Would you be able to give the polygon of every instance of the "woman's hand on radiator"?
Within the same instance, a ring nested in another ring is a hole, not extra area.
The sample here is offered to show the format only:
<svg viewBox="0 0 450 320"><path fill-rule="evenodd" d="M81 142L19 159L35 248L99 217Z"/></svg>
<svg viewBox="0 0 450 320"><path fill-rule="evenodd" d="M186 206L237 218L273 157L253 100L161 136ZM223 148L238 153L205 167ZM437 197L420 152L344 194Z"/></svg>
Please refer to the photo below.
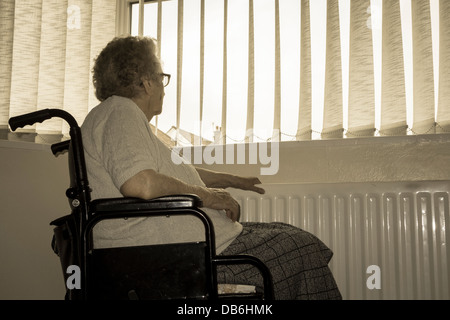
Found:
<svg viewBox="0 0 450 320"><path fill-rule="evenodd" d="M266 191L262 188L255 185L261 184L261 181L256 177L243 177L235 176L234 179L235 180L233 184L231 187L240 189L252 191L260 194L264 194L265 192Z"/></svg>
<svg viewBox="0 0 450 320"><path fill-rule="evenodd" d="M213 171L201 168L196 168L196 169L206 186L210 188L234 188L256 192L264 195L265 191L262 187L255 186L262 183L257 177L244 177L226 173Z"/></svg>

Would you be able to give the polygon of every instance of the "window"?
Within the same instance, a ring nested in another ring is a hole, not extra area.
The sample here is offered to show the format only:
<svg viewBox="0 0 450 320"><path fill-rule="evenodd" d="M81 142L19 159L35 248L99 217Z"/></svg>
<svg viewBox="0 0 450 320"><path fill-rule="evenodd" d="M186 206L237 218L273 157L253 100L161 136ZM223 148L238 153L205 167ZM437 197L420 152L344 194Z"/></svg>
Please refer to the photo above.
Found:
<svg viewBox="0 0 450 320"><path fill-rule="evenodd" d="M346 137L417 134L447 131L445 125L449 119L449 75L445 71L449 49L439 47L449 32L449 2L436 0L313 0L187 0L146 1L143 10L144 17L141 33L158 39L165 72L171 73L174 80L167 89L163 113L155 122L159 129L166 132L174 126L213 141L218 129L226 138L226 143L243 142L252 134L252 141L267 141L279 128L281 140L295 140ZM131 8L131 34L139 34L139 3L132 3Z"/></svg>
<svg viewBox="0 0 450 320"><path fill-rule="evenodd" d="M300 140L450 132L450 6L449 0L164 0L143 1L121 0L116 2L99 0L61 3L5 0L0 2L0 52L0 138L8 138L8 118L44 108L60 108L71 112L80 124L90 109L98 103L93 91L90 71L94 58L113 36L127 33L148 35L157 38L165 72L172 74L171 83L166 89L164 112L153 122L160 130L177 136L181 132L191 139L232 143L273 139ZM21 130L36 135L67 133L68 127L57 118ZM140 21L140 11L144 18Z"/></svg>

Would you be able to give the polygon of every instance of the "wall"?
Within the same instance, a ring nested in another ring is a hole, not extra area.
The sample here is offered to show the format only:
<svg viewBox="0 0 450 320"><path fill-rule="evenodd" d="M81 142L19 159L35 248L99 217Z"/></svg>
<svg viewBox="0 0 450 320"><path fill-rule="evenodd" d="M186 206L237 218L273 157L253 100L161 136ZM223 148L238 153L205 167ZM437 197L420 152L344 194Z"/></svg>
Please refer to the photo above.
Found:
<svg viewBox="0 0 450 320"><path fill-rule="evenodd" d="M69 213L69 207L65 197L65 191L68 185L67 162L66 154L55 159L48 146L36 144L4 141L0 141L0 170L1 174L0 193L1 212L0 217L0 299L63 299L65 291L61 268L58 258L51 249L51 239L53 232L50 223L54 219Z"/></svg>
<svg viewBox="0 0 450 320"><path fill-rule="evenodd" d="M426 135L395 137L362 138L331 140L283 142L279 148L279 171L274 175L261 175L260 180L264 183L323 183L346 182L399 181L434 180L450 180L450 134L437 134L435 135ZM256 164L235 165L219 164L207 165L204 161L199 166L213 170L222 171L244 175L260 175L260 169L270 167L270 161L265 165L260 161ZM239 153L236 147L235 156ZM250 154L247 148L246 155Z"/></svg>
<svg viewBox="0 0 450 320"><path fill-rule="evenodd" d="M2 261L0 265L0 299L64 299L64 283L58 258L51 250L50 243L53 232L49 222L70 212L65 194L68 184L67 155L54 158L48 145L0 140L0 170L1 174L0 199L2 206L0 217L0 254ZM363 138L341 140L290 142L280 144L279 155L279 169L277 174L260 176L262 183L295 183L348 182L442 180L450 180L450 135L391 137L373 139ZM268 166L259 164L212 165L200 164L206 168L245 175L260 175L260 168Z"/></svg>

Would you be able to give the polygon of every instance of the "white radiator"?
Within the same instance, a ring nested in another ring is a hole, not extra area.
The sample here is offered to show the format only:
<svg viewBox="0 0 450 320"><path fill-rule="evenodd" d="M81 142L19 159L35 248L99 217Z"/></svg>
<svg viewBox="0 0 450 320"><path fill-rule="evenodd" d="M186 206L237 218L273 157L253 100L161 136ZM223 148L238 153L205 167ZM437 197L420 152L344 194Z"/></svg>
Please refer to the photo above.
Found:
<svg viewBox="0 0 450 320"><path fill-rule="evenodd" d="M450 181L422 181L418 182L350 183L322 184L264 184L266 194L262 195L251 192L231 189L231 192L241 205L241 221L254 221L267 222L274 221L285 222L301 228L316 235L334 251L330 266L344 299L450 299L450 226L449 203Z"/></svg>

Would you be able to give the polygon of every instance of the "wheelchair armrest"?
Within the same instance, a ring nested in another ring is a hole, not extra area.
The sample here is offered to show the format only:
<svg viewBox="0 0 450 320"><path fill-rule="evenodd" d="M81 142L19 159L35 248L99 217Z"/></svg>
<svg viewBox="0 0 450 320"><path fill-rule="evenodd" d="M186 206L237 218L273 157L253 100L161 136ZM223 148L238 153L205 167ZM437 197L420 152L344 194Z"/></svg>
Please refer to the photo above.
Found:
<svg viewBox="0 0 450 320"><path fill-rule="evenodd" d="M189 194L181 194L177 195L164 196L147 200L138 198L127 197L117 198L102 198L91 201L89 207L88 220L84 230L86 234L90 232L95 224L102 220L125 218L132 218L153 216L174 215L192 215L198 217L203 223L205 227L206 237L210 239L211 243L214 243L213 237L210 236L213 227L209 217L199 208L203 205L201 200L197 195Z"/></svg>
<svg viewBox="0 0 450 320"><path fill-rule="evenodd" d="M103 198L94 200L90 202L89 211L89 216L85 226L82 228L83 238L88 240L88 236L98 222L104 220L126 218L131 218L155 216L190 215L197 217L201 220L205 228L205 238L210 244L211 248L215 248L215 243L213 226L209 217L200 209L202 202L198 196L191 194L180 194L160 197L147 200L129 197L117 198Z"/></svg>
<svg viewBox="0 0 450 320"><path fill-rule="evenodd" d="M160 197L148 200L128 197L118 198L106 198L93 200L90 205L90 212L100 213L101 212L116 212L129 211L152 210L171 209L194 208L202 206L202 201L198 196L189 194L184 194L182 195L173 195Z"/></svg>

